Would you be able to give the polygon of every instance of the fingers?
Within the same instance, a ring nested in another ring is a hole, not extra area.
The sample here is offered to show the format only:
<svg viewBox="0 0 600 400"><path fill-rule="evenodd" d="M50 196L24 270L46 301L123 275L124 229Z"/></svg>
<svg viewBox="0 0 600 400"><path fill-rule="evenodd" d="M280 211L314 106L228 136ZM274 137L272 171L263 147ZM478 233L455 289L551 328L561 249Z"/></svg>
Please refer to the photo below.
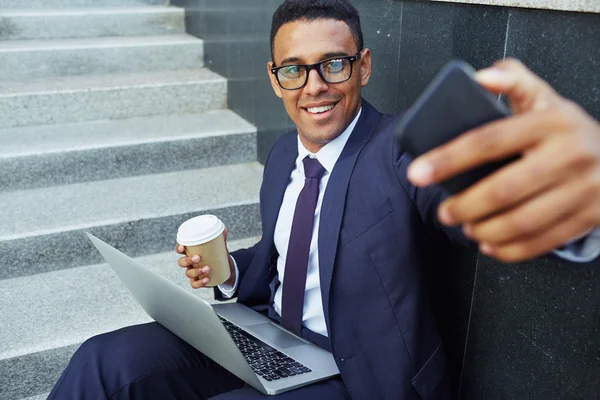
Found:
<svg viewBox="0 0 600 400"><path fill-rule="evenodd" d="M178 264L180 267L187 268L194 266L195 267L199 267L198 263L200 263L202 259L200 255L194 255L192 256L181 257L178 261Z"/></svg>
<svg viewBox="0 0 600 400"><path fill-rule="evenodd" d="M188 268L185 274L189 279L202 280L200 279L208 278L208 276L210 272L210 267L208 266L202 266L198 267L194 267Z"/></svg>
<svg viewBox="0 0 600 400"><path fill-rule="evenodd" d="M186 277L190 280L190 285L194 288L201 288L206 286L209 282L210 268L208 265L201 265L200 263L202 259L199 255L195 255L191 257L183 257L179 259L178 263L180 267L187 268L185 273Z"/></svg>
<svg viewBox="0 0 600 400"><path fill-rule="evenodd" d="M418 186L425 186L443 181L465 171L487 163L504 159L526 151L534 146L546 136L549 131L561 129L561 119L549 112L542 115L538 114L531 114L495 121L470 131L414 160L408 168L408 176L412 183Z"/></svg>
<svg viewBox="0 0 600 400"><path fill-rule="evenodd" d="M190 268L186 271L186 277L190 278L190 283L193 288L200 288L204 287L208 284L209 280L210 268L209 266L203 266Z"/></svg>
<svg viewBox="0 0 600 400"><path fill-rule="evenodd" d="M577 166L578 161L573 152L565 151L570 145L563 140L555 140L540 146L534 151L527 154L519 160L515 161L475 184L461 193L451 197L440 206L439 215L441 222L451 225L473 222L498 213L515 206L550 187L559 185L571 177L574 171L578 171Z"/></svg>
<svg viewBox="0 0 600 400"><path fill-rule="evenodd" d="M500 160L526 151L545 137L549 131L566 131L564 113L558 112L564 105L564 100L544 81L536 76L517 60L510 59L499 62L492 67L481 71L477 75L478 81L487 88L495 92L507 94L518 113L527 111L527 113L496 121L465 133L454 140L429 152L415 160L408 169L408 177L415 186L424 186L443 181L457 174L489 162Z"/></svg>
<svg viewBox="0 0 600 400"><path fill-rule="evenodd" d="M201 265L202 257L199 255L189 256L181 257L178 261L179 266L187 269L185 273L186 277L190 280L190 285L194 288L201 288L206 286L210 280L209 273L210 275L210 267L207 265ZM179 254L186 254L186 247L182 245L178 244L175 247L175 252ZM225 227L223 236L227 247L227 231Z"/></svg>
<svg viewBox="0 0 600 400"><path fill-rule="evenodd" d="M198 279L194 278L190 279L190 284L192 288L197 289L206 287L209 281L209 278L205 277L204 278L200 278Z"/></svg>
<svg viewBox="0 0 600 400"><path fill-rule="evenodd" d="M580 213L557 224L553 225L544 231L525 239L514 241L500 245L494 246L485 243L480 246L481 252L505 262L517 262L527 260L544 254L553 249L560 248L571 239L579 236L590 230L589 217L584 213Z"/></svg>
<svg viewBox="0 0 600 400"><path fill-rule="evenodd" d="M510 101L514 112L519 113L526 111L540 111L549 109L560 97L550 85L532 72L519 61L515 59L508 59L498 62L489 68L478 71L476 75L477 81L487 89L495 93L501 93L507 95Z"/></svg>
<svg viewBox="0 0 600 400"><path fill-rule="evenodd" d="M479 242L494 246L502 245L508 243L527 242L535 235L541 234L551 228L576 215L585 215L598 206L589 201L593 198L595 189L580 181L567 181L565 184L547 191L529 201L523 203L519 206L511 209L506 212L495 215L484 221L466 225L464 229L467 236ZM552 249L547 247L546 251Z"/></svg>

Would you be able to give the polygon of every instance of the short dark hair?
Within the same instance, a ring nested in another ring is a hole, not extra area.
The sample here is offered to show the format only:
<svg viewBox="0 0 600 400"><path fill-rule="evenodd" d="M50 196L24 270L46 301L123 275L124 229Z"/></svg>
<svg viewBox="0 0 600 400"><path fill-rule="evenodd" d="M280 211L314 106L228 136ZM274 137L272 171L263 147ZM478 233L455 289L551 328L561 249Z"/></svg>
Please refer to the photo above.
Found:
<svg viewBox="0 0 600 400"><path fill-rule="evenodd" d="M344 22L348 25L353 35L358 51L363 50L363 37L358 10L347 0L285 0L273 14L270 38L271 54L274 59L274 45L275 37L282 25L299 20L313 21L319 19L332 19Z"/></svg>

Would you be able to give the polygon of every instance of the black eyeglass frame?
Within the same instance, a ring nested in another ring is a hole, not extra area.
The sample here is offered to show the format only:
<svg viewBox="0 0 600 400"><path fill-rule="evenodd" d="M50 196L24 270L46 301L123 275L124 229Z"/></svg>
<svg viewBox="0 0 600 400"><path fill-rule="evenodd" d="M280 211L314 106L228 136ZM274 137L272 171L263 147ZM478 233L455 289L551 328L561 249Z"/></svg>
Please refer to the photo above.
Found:
<svg viewBox="0 0 600 400"><path fill-rule="evenodd" d="M343 56L333 57L319 62L314 64L293 64L276 67L271 67L271 73L275 76L280 87L285 90L297 90L303 88L307 84L310 73L313 69L316 70L320 78L325 82L329 84L335 84L342 83L348 81L352 77L353 69L353 63L356 61L361 59L361 52L359 51L356 55L352 56ZM325 63L334 60L339 60L342 59L350 61L350 73L347 79L337 82L330 82L324 77L323 72L320 67ZM292 89L283 87L281 83L278 75L278 71L284 68L292 67L293 66L298 67L302 67L306 68L305 82L301 86Z"/></svg>

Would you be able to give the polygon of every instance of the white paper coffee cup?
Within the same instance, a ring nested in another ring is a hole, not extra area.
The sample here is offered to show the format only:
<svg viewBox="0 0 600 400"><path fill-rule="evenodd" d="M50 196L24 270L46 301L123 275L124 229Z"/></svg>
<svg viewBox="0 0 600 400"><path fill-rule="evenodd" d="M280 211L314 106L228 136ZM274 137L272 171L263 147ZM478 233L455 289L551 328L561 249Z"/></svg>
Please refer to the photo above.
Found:
<svg viewBox="0 0 600 400"><path fill-rule="evenodd" d="M231 274L226 246L224 236L224 224L219 218L213 215L202 215L190 219L186 221L179 227L177 235L177 242L186 247L186 256L200 255L202 259L199 265L206 265L210 266L209 281L206 286L212 287L220 284L228 280Z"/></svg>

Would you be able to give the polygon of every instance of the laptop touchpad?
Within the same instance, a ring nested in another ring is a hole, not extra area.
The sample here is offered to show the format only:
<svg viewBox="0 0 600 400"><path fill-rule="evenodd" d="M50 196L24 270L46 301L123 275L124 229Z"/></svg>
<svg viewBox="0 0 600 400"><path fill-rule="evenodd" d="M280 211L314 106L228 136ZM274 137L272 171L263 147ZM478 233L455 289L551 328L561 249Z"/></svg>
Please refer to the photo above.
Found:
<svg viewBox="0 0 600 400"><path fill-rule="evenodd" d="M279 347L284 349L308 344L302 340L295 337L282 329L275 324L270 322L268 323L264 323L244 326L244 328L251 332L256 334L265 340L274 344Z"/></svg>

